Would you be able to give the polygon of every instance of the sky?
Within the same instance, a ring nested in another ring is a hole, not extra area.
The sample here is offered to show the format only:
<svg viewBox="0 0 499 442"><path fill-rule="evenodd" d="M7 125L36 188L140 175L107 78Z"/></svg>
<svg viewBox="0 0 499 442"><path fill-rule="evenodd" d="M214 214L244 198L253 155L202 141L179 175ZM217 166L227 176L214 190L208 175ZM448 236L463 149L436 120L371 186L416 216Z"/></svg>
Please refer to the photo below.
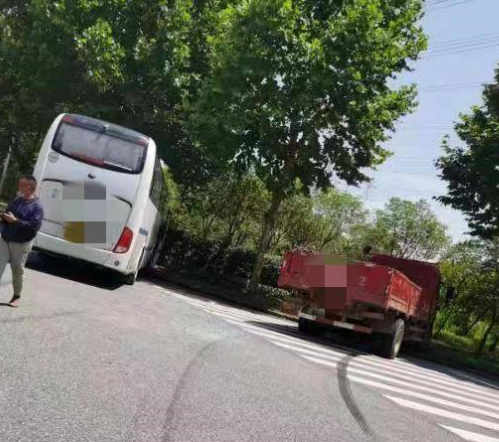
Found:
<svg viewBox="0 0 499 442"><path fill-rule="evenodd" d="M445 194L447 185L438 178L434 162L441 152L441 140L446 133L450 134L453 141L458 139L453 133L453 124L461 113L467 112L471 107L482 103L482 84L492 82L495 70L499 65L499 0L426 0L427 6L422 25L429 38L429 48L413 66L415 70L400 77L400 83L416 83L419 91L418 99L419 105L415 112L403 118L397 125L397 130L385 147L394 153L377 171L369 174L374 180L369 184L347 189L362 198L367 208L372 209L382 208L392 196L412 200L425 199L429 201L434 211L442 222L447 225L454 242L466 238L467 224L461 213L445 207L433 200L434 196Z"/></svg>

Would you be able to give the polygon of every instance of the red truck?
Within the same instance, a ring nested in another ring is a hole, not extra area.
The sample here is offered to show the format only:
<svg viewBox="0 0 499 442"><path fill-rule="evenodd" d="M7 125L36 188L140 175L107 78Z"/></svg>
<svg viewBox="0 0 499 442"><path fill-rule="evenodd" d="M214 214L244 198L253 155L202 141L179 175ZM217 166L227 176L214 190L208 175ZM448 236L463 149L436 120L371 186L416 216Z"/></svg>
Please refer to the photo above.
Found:
<svg viewBox="0 0 499 442"><path fill-rule="evenodd" d="M421 343L429 341L437 306L441 277L437 266L430 263L377 254L370 255L368 262L353 261L322 254L293 251L286 254L280 272L278 283L279 287L291 289L303 293L306 302L299 312L299 330L306 333L311 332L317 323L333 327L343 328L372 335L373 350L381 356L392 359L396 357L403 342L408 341Z"/></svg>

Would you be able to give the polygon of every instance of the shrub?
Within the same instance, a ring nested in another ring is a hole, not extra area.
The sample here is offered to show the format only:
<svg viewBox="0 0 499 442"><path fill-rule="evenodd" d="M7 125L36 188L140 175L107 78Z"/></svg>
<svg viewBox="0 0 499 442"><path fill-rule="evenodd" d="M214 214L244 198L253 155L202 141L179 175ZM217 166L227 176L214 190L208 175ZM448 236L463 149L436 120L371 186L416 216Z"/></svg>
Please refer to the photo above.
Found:
<svg viewBox="0 0 499 442"><path fill-rule="evenodd" d="M249 279L257 255L253 250L245 249L230 249L221 253L220 244L214 241L204 240L195 237L182 230L170 229L167 234L161 261L163 265L188 270L202 270L214 274L231 276ZM265 257L261 280L262 284L277 288L277 282L282 261L282 257L269 255Z"/></svg>
<svg viewBox="0 0 499 442"><path fill-rule="evenodd" d="M265 257L264 265L262 269L261 278L261 282L262 284L277 288L278 286L277 284L281 266L282 264L282 258L278 256L270 256Z"/></svg>
<svg viewBox="0 0 499 442"><path fill-rule="evenodd" d="M260 285L259 290L260 294L265 298L266 302L270 308L278 308L284 300L294 297L294 294L291 292L286 290L268 286L266 285Z"/></svg>

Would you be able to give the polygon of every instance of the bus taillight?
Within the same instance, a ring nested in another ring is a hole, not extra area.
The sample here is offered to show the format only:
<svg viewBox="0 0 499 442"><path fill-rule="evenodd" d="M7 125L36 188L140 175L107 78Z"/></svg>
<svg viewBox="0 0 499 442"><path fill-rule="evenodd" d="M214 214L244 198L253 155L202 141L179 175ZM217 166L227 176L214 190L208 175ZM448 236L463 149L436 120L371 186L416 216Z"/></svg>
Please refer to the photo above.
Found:
<svg viewBox="0 0 499 442"><path fill-rule="evenodd" d="M129 250L133 237L133 232L127 227L125 227L114 250L114 253L125 253Z"/></svg>

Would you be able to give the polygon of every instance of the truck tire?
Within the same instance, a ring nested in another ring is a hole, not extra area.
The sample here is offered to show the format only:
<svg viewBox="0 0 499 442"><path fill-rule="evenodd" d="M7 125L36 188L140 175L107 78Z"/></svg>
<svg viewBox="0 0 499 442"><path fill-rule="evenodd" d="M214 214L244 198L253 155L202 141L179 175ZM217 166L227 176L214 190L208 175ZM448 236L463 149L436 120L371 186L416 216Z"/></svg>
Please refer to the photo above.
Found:
<svg viewBox="0 0 499 442"><path fill-rule="evenodd" d="M397 319L392 326L389 334L379 334L373 335L373 351L378 355L385 358L392 359L396 358L398 354L403 341L405 325L403 319Z"/></svg>
<svg viewBox="0 0 499 442"><path fill-rule="evenodd" d="M301 333L308 334L313 334L315 330L316 330L314 326L315 324L311 321L301 317L298 320L298 328Z"/></svg>

